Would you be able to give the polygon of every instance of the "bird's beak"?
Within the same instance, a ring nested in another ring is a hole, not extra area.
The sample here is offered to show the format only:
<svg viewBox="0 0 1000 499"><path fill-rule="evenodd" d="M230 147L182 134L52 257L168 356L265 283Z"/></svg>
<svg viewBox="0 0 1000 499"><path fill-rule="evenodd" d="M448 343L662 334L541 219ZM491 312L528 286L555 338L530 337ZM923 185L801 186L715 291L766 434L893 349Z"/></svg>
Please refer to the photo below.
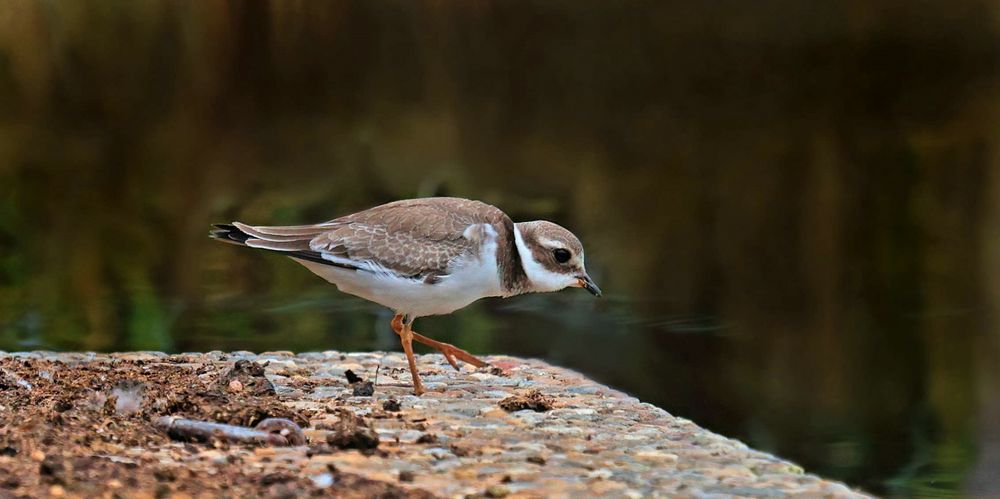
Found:
<svg viewBox="0 0 1000 499"><path fill-rule="evenodd" d="M577 286L585 289L596 297L600 297L602 293L600 289L596 284L590 277L589 275L585 274L577 278Z"/></svg>

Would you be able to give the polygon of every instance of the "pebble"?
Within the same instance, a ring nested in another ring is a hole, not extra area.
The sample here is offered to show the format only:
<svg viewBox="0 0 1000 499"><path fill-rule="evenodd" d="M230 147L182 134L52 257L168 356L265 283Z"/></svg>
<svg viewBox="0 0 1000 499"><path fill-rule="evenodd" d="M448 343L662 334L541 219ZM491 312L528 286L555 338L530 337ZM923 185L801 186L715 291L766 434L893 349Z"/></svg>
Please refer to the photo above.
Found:
<svg viewBox="0 0 1000 499"><path fill-rule="evenodd" d="M479 396L486 399L494 399L498 400L503 399L509 396L513 393L512 391L502 390L488 390L479 392Z"/></svg>
<svg viewBox="0 0 1000 499"><path fill-rule="evenodd" d="M335 480L333 475L330 473L323 473L321 474L309 476L314 485L319 488L327 488L333 485Z"/></svg>
<svg viewBox="0 0 1000 499"><path fill-rule="evenodd" d="M635 454L636 458L644 460L678 462L678 456L674 454L657 450L642 450Z"/></svg>
<svg viewBox="0 0 1000 499"><path fill-rule="evenodd" d="M588 473L587 477L591 479L601 480L610 479L613 475L613 471L606 469L597 469L599 470L594 470Z"/></svg>
<svg viewBox="0 0 1000 499"><path fill-rule="evenodd" d="M500 498L505 497L510 494L510 490L508 488L501 485L492 485L487 488L485 492L485 496L491 498Z"/></svg>

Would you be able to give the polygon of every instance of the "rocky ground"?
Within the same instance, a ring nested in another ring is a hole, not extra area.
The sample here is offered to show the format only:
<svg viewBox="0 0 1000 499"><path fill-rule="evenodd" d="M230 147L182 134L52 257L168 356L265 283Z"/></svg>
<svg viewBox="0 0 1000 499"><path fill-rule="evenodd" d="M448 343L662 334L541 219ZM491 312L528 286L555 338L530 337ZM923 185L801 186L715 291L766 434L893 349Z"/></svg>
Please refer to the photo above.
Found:
<svg viewBox="0 0 1000 499"><path fill-rule="evenodd" d="M115 354L69 353L0 353L0 497L177 497L334 495L340 497L544 497L759 496L850 497L862 495L843 485L804 473L798 466L718 435L572 372L534 360L490 356L493 368L453 370L439 355L421 356L418 360L428 393L413 397L404 356L396 353L344 353L328 352L294 355L283 351L257 355L247 352L169 355L153 352Z"/></svg>

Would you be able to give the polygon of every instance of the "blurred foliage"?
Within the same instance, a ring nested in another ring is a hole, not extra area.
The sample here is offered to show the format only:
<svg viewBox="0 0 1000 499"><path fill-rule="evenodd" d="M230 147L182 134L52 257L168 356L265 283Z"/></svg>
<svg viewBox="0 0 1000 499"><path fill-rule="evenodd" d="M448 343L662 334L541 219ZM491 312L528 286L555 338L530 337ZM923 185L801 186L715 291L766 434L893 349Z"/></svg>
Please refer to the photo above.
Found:
<svg viewBox="0 0 1000 499"><path fill-rule="evenodd" d="M497 203L517 220L549 218L575 229L588 246L588 265L608 296L598 303L580 292L484 301L449 317L421 319L416 329L475 351L540 356L580 370L711 428L797 460L811 469L884 494L998 493L1000 457L1000 288L1000 112L1000 6L994 1L914 2L903 1L527 2L92 1L72 2L0 0L0 347L10 349L394 349L386 311L340 294L288 260L212 243L205 237L209 223L236 219L271 224L314 222L397 198L448 193Z"/></svg>

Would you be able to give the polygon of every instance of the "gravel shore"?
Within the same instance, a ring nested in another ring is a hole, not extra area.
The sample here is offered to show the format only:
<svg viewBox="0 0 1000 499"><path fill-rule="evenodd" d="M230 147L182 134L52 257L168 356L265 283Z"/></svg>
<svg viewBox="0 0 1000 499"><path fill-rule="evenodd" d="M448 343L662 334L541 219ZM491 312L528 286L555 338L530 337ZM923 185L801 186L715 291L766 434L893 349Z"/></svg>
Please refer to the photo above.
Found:
<svg viewBox="0 0 1000 499"><path fill-rule="evenodd" d="M411 394L410 379L403 354L382 352L348 353L329 351L314 353L267 352L259 355L247 352L166 355L155 351L112 354L32 352L0 354L0 472L17 478L0 481L0 496L121 494L133 496L184 497L220 494L286 495L306 492L361 497L378 494L394 496L567 497L746 496L865 497L844 485L806 473L796 465L701 428L687 420L592 381L578 373L538 361L499 356L485 358L494 368L453 370L440 355L420 355L418 362L428 393L418 398ZM251 427L266 417L287 419L302 427L304 445L275 446L218 440L185 442L183 436L169 437L154 421L165 416Z"/></svg>

